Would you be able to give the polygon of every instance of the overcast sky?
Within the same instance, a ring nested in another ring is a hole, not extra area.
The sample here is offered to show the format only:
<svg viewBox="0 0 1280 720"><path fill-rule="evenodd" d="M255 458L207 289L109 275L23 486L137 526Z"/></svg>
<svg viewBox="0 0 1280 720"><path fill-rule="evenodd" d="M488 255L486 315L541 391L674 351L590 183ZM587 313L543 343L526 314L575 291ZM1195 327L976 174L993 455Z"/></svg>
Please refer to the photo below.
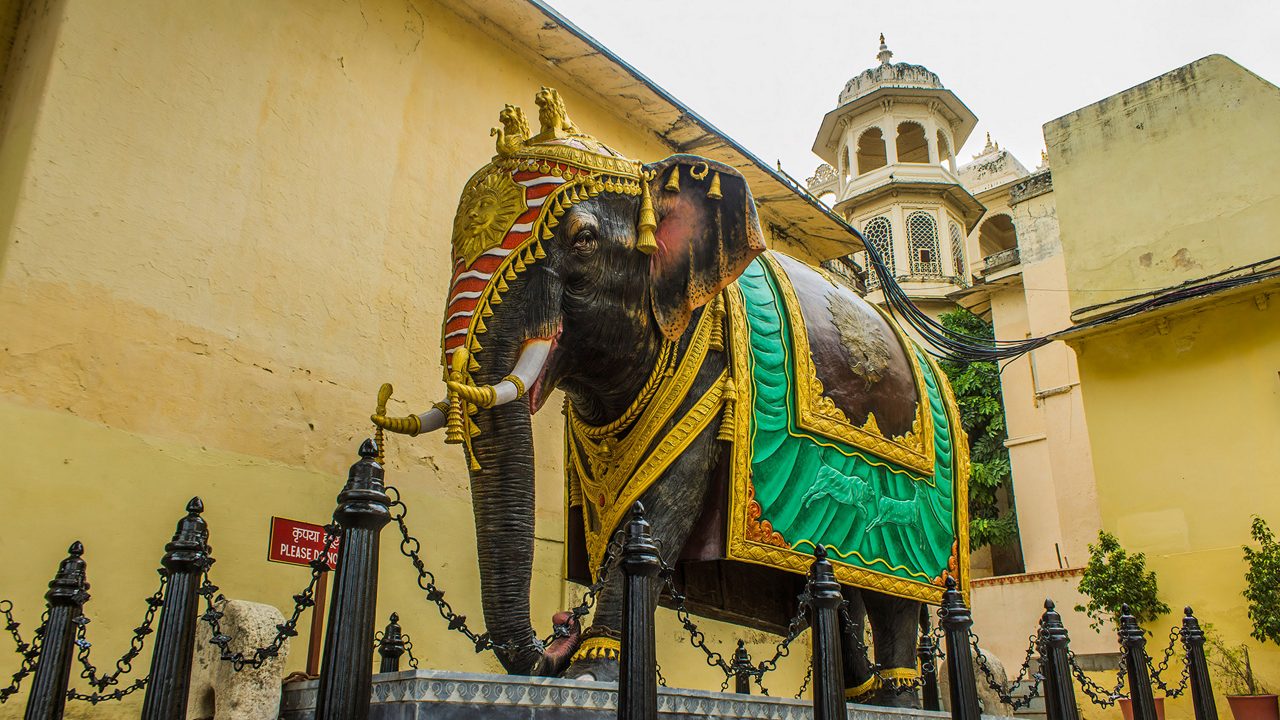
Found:
<svg viewBox="0 0 1280 720"><path fill-rule="evenodd" d="M879 33L884 32L895 61L925 65L980 118L976 129L957 157L965 163L982 148L985 131L1032 169L1039 163L1043 123L1210 54L1222 53L1271 82L1280 84L1280 0L1203 0L1030 2L1026 1L976 2L805 0L548 0L558 11L768 163L781 159L784 169L803 181L820 162L810 149L822 116L835 107L837 95L849 78L875 64ZM1278 118L1259 118L1276 125Z"/></svg>

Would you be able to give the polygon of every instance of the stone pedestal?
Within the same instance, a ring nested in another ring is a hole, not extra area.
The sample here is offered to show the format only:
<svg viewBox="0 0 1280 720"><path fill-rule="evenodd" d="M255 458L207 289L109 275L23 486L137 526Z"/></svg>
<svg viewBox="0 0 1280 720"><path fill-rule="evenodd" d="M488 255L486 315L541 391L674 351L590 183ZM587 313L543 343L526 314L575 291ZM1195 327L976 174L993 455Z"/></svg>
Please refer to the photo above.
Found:
<svg viewBox="0 0 1280 720"><path fill-rule="evenodd" d="M403 672L374 674L370 720L613 720L616 716L617 690L613 683L411 669ZM690 720L700 718L767 720L812 720L813 714L811 701L672 688L658 688L659 720ZM315 680L286 684L281 709L281 720L313 720L318 684ZM949 713L849 705L849 720L950 720Z"/></svg>

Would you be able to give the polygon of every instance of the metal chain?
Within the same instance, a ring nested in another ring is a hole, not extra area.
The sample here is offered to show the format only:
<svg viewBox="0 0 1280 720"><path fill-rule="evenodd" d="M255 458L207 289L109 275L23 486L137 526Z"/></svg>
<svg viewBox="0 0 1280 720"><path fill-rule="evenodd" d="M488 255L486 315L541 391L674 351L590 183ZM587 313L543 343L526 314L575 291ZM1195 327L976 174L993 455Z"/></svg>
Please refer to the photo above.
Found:
<svg viewBox="0 0 1280 720"><path fill-rule="evenodd" d="M127 686L108 693L97 692L87 693L82 693L74 689L68 690L66 698L70 700L88 701L91 705L109 701L117 701L145 687L150 679L150 674L146 677L139 678Z"/></svg>
<svg viewBox="0 0 1280 720"><path fill-rule="evenodd" d="M1170 630L1168 647L1164 650L1162 660L1158 666L1154 665L1152 658L1144 653L1145 660L1149 669L1153 683L1169 697L1179 697L1184 693L1189 684L1189 663L1184 656L1181 675L1177 686L1169 687L1161 676L1168 668L1168 664L1174 653L1176 647L1182 642L1183 630L1180 626L1175 626Z"/></svg>
<svg viewBox="0 0 1280 720"><path fill-rule="evenodd" d="M315 605L315 589L322 574L329 572L328 556L335 543L342 535L341 528L334 522L325 526L325 541L321 553L309 563L312 571L310 581L304 590L293 596L294 608L289 619L276 626L276 635L268 645L256 648L247 656L243 650L232 652L227 647L233 639L222 632L220 621L224 614L215 607L215 603L226 599L220 595L215 596L219 588L210 582L209 569L215 561L210 557L205 560L201 587L196 592L205 599L206 611L199 617L212 629L209 642L220 649L220 659L230 663L237 673L247 667L258 668L279 654L284 642L289 638L299 635L296 628L302 613Z"/></svg>
<svg viewBox="0 0 1280 720"><path fill-rule="evenodd" d="M42 614L40 626L36 629L30 643L23 642L18 632L19 624L14 621L11 613L12 609L12 603L7 600L0 602L4 606L3 613L6 619L6 628L14 638L18 652L22 657L19 669L14 673L9 686L4 688L0 688L0 704L4 703L20 689L22 682L34 669L41 650L49 616L48 609Z"/></svg>
<svg viewBox="0 0 1280 720"><path fill-rule="evenodd" d="M406 633L402 633L402 640L406 655L408 658L408 664L411 669L419 669L419 662L413 652L413 644L410 636Z"/></svg>
<svg viewBox="0 0 1280 720"><path fill-rule="evenodd" d="M426 594L426 599L434 604L442 618L448 622L448 629L459 632L468 638L477 653L488 651L511 653L522 649L521 644L514 641L499 644L492 641L487 633L477 633L468 626L466 616L456 613L437 584L435 574L428 569L421 557L421 542L409 532L405 519L408 509L396 487L386 486L385 491L391 499L388 507L401 535L400 552L411 561L417 573L417 583ZM596 581L589 587L583 600L568 612L573 620L579 620L590 612L596 601L596 597L603 588L610 570L615 566L620 553L621 530L609 543ZM556 639L569 636L570 630L570 620L554 626L552 635L544 640L533 638L532 643L539 652Z"/></svg>
<svg viewBox="0 0 1280 720"><path fill-rule="evenodd" d="M103 693L107 688L119 684L119 678L132 672L132 663L145 647L146 639L152 632L156 614L164 603L164 593L168 580L168 572L162 567L157 570L160 580L158 589L144 600L147 606L142 623L135 628L129 644L129 649L115 662L115 672L100 676L90 657L92 645L87 639L87 627L91 620L82 614L72 620L76 627L75 644L78 648L76 657L83 668L80 677L86 680L93 690L87 694L72 690L68 691L67 699L88 701L93 703L118 700L145 685L147 678L143 678L127 688L110 693Z"/></svg>
<svg viewBox="0 0 1280 720"><path fill-rule="evenodd" d="M1127 698L1123 691L1127 675L1122 660L1117 675L1117 683L1113 689L1108 690L1087 676L1077 662L1074 652L1068 650L1068 662L1072 673L1080 684L1080 689L1092 702L1100 707L1105 708L1115 705L1118 699Z"/></svg>
<svg viewBox="0 0 1280 720"><path fill-rule="evenodd" d="M1030 673L1030 665L1039 648L1038 634L1030 634L1026 655L1016 678L1007 685L1001 684L996 678L988 663L986 656L980 649L978 636L970 630L968 634L970 644L973 650L977 666L981 670L990 689L994 692L1001 703L1008 706L1015 711L1027 707L1039 696L1042 682L1044 678L1042 672ZM1032 681L1026 695L1015 699L1013 695L1030 675Z"/></svg>
<svg viewBox="0 0 1280 720"><path fill-rule="evenodd" d="M749 675L754 679L764 695L769 695L762 683L763 674L776 670L778 661L790 655L790 645L807 627L806 617L810 599L806 589L798 598L797 614L788 622L787 634L777 645L772 657L757 664L749 671L739 670L725 660L721 653L706 646L706 636L693 621L685 603L687 596L678 589L674 580L675 568L662 560L659 552L660 573L659 577L674 604L677 618L688 635L690 644L704 653L707 665L719 668L725 677L721 686L722 692L727 690L729 680L742 672Z"/></svg>
<svg viewBox="0 0 1280 720"><path fill-rule="evenodd" d="M660 664L655 662L656 673L657 677L658 684L662 687L668 687L666 679L663 675Z"/></svg>
<svg viewBox="0 0 1280 720"><path fill-rule="evenodd" d="M808 665L805 676L799 689L794 696L795 699L800 699L808 688L812 678L812 672L813 664L812 660Z"/></svg>

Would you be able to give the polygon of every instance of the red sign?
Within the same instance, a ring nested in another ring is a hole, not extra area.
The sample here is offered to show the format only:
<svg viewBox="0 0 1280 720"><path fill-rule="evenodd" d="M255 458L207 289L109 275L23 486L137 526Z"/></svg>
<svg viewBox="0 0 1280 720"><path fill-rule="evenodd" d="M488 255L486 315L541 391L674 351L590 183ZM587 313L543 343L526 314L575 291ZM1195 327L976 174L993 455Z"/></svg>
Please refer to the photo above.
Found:
<svg viewBox="0 0 1280 720"><path fill-rule="evenodd" d="M326 540L324 526L273 516L271 522L268 558L269 561L306 566L324 552ZM329 568L334 570L338 554L339 539L334 537L327 556Z"/></svg>

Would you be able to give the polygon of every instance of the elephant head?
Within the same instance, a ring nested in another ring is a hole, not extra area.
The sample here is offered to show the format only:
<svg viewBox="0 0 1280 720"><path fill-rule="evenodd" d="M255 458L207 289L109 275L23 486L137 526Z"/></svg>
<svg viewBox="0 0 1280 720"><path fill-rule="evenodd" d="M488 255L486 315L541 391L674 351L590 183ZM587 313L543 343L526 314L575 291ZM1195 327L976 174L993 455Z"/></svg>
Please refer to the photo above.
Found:
<svg viewBox="0 0 1280 720"><path fill-rule="evenodd" d="M519 674L554 674L564 667L572 642L541 649L530 621L529 599L534 533L534 456L530 419L556 387L566 390L580 418L607 423L633 400L649 372L663 339L676 340L685 332L695 311L736 278L764 247L752 197L741 175L731 167L690 155L677 155L648 166L629 159L576 129L556 91L544 88L537 95L541 132L531 138L521 110L508 106L499 117L504 127L496 130L498 155L467 182L454 223L452 257L454 271L447 304L443 341L447 380L464 408L454 412L454 438L468 445L485 620L492 640L509 648L498 654L507 671Z"/></svg>

